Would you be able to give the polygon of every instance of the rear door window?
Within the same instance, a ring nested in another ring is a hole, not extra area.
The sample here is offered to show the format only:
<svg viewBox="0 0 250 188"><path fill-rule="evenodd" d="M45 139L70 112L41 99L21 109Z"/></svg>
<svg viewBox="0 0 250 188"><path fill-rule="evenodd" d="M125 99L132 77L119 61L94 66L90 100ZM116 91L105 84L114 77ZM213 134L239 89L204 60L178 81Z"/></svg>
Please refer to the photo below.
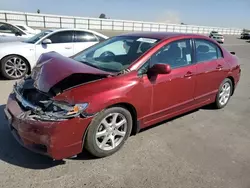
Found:
<svg viewBox="0 0 250 188"><path fill-rule="evenodd" d="M210 61L218 59L223 57L221 50L216 44L210 41L203 39L195 39L196 58L197 63L202 62Z"/></svg>
<svg viewBox="0 0 250 188"><path fill-rule="evenodd" d="M75 31L75 42L98 42L98 38L97 40L96 36L89 32L81 31Z"/></svg>

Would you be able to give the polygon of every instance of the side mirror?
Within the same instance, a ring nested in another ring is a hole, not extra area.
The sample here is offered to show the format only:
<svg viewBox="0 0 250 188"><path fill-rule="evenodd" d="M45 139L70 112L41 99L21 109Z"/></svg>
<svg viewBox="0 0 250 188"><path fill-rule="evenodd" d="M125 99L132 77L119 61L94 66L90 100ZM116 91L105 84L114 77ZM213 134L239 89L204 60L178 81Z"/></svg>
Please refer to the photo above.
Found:
<svg viewBox="0 0 250 188"><path fill-rule="evenodd" d="M51 44L53 42L49 39L44 39L42 42L42 44Z"/></svg>
<svg viewBox="0 0 250 188"><path fill-rule="evenodd" d="M158 63L160 64L154 64L150 69L149 67L149 71L148 69L149 73L158 74L169 74L171 72L171 68L170 65L166 64L162 64Z"/></svg>

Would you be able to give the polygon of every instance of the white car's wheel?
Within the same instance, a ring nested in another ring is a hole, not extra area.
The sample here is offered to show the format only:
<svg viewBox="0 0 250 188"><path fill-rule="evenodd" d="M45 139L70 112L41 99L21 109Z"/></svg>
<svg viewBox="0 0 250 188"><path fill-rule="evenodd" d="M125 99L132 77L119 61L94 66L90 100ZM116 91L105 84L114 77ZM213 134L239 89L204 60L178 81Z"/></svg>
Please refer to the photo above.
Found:
<svg viewBox="0 0 250 188"><path fill-rule="evenodd" d="M11 80L18 79L22 78L23 77L28 73L29 69L28 63L21 57L16 55L11 55L2 59L1 64L1 72L4 77Z"/></svg>

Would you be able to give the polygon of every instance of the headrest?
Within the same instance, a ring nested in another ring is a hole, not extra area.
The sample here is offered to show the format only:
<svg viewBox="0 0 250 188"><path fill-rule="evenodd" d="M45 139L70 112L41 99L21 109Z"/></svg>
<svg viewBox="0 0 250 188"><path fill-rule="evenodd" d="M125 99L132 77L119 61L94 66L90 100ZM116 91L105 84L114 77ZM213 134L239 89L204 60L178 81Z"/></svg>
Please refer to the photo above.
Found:
<svg viewBox="0 0 250 188"><path fill-rule="evenodd" d="M170 48L178 48L178 46L179 48L178 43L174 42L175 43L170 44Z"/></svg>
<svg viewBox="0 0 250 188"><path fill-rule="evenodd" d="M197 51L201 53L205 53L209 52L209 47L205 45L199 45L197 49Z"/></svg>
<svg viewBox="0 0 250 188"><path fill-rule="evenodd" d="M150 49L152 46L152 44L150 43L142 43L140 47L140 48L143 53Z"/></svg>

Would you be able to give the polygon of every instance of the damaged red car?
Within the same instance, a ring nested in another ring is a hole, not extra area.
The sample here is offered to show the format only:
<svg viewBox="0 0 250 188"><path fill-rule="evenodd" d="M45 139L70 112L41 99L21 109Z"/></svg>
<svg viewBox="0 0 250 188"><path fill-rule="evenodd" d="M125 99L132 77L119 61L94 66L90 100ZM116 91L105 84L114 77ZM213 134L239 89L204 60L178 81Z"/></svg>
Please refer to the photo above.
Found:
<svg viewBox="0 0 250 188"><path fill-rule="evenodd" d="M77 155L85 148L93 155L97 157L104 157L112 154L119 150L131 134L136 134L139 130L165 120L211 103L217 108L224 108L233 94L240 78L241 71L239 63L234 53L230 53L213 40L201 35L172 33L150 33L138 33L126 34L110 38L79 53L70 58L64 57L52 51L41 56L31 74L15 84L12 92L9 96L5 111L11 132L20 144L33 151L46 155L57 160Z"/></svg>

